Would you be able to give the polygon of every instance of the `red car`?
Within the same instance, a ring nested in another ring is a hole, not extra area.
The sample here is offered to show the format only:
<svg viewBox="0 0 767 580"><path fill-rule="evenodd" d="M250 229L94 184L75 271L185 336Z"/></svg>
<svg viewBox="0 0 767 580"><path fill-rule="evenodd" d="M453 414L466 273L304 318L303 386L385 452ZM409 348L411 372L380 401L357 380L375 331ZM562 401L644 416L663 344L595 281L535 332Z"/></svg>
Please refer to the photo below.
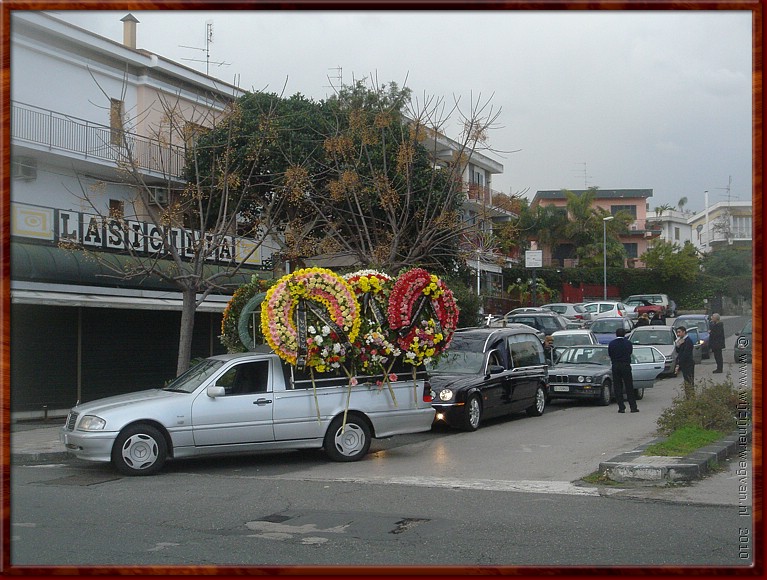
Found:
<svg viewBox="0 0 767 580"><path fill-rule="evenodd" d="M635 323L642 314L647 314L650 320L651 324L665 324L664 309L662 305L656 304L641 298L629 298L624 303L629 307L633 308L633 313L630 317Z"/></svg>

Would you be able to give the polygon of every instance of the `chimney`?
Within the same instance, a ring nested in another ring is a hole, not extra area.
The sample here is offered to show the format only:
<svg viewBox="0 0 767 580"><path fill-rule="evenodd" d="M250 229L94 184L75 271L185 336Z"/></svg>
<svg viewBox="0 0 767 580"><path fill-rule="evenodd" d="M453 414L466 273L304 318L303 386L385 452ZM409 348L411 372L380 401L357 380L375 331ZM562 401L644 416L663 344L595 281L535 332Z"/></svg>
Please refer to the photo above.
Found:
<svg viewBox="0 0 767 580"><path fill-rule="evenodd" d="M123 30L123 43L127 48L136 49L136 24L140 22L130 13L120 20L124 23Z"/></svg>

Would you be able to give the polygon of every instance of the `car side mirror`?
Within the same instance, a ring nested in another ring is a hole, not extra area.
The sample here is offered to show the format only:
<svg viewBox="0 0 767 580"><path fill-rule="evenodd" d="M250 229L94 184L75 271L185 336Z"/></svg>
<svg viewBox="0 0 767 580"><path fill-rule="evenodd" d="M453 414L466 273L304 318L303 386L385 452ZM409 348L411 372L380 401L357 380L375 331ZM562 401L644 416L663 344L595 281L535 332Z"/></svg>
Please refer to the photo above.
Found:
<svg viewBox="0 0 767 580"><path fill-rule="evenodd" d="M207 387L206 392L207 396L211 398L221 397L225 395L225 388L222 386L216 385Z"/></svg>
<svg viewBox="0 0 767 580"><path fill-rule="evenodd" d="M498 374L504 371L505 370L503 366L499 365L489 365L488 368L488 373L492 375L493 374Z"/></svg>

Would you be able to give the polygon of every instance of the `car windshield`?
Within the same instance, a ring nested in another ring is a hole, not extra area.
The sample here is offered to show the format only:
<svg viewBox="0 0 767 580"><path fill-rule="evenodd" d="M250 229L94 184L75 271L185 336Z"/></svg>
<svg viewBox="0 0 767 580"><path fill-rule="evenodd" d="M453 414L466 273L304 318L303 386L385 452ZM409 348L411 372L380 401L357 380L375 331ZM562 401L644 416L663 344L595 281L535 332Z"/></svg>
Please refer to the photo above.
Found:
<svg viewBox="0 0 767 580"><path fill-rule="evenodd" d="M674 343L675 337L672 332L666 331L654 330L641 331L637 330L632 333L630 338L631 344L646 345L670 345Z"/></svg>
<svg viewBox="0 0 767 580"><path fill-rule="evenodd" d="M196 389L224 364L222 360L206 359L193 366L162 389L166 391L193 393Z"/></svg>
<svg viewBox="0 0 767 580"><path fill-rule="evenodd" d="M486 337L476 338L461 337L454 335L449 348L444 355L427 365L427 369L430 373L439 374L478 374L483 372L485 355L483 351Z"/></svg>
<svg viewBox="0 0 767 580"><path fill-rule="evenodd" d="M748 334L752 333L752 322L750 321L748 322L747 322L743 329L742 328L741 334Z"/></svg>
<svg viewBox="0 0 767 580"><path fill-rule="evenodd" d="M572 347L565 350L559 360L558 364L564 364L605 365L611 364L606 347Z"/></svg>
<svg viewBox="0 0 767 580"><path fill-rule="evenodd" d="M652 304L648 301L643 299L630 299L632 300L628 300L625 304L632 306L643 306L650 305Z"/></svg>
<svg viewBox="0 0 767 580"><path fill-rule="evenodd" d="M588 335L581 333L572 333L574 334L552 335L553 343L555 347L573 346L580 345L592 344L592 341L590 340Z"/></svg>
<svg viewBox="0 0 767 580"><path fill-rule="evenodd" d="M595 333L613 333L620 328L624 328L623 320L600 319L596 321L591 325L590 330Z"/></svg>
<svg viewBox="0 0 767 580"><path fill-rule="evenodd" d="M708 332L708 325L707 321L703 320L685 319L677 320L674 325L674 329L680 326L685 326L688 331L692 328L697 328L701 332Z"/></svg>

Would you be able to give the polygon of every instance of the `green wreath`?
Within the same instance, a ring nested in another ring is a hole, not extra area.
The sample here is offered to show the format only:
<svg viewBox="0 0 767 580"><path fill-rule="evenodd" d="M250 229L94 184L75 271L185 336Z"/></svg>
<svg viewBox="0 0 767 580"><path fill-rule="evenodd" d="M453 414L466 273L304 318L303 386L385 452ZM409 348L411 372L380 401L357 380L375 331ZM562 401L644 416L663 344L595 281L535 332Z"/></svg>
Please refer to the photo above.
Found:
<svg viewBox="0 0 767 580"><path fill-rule="evenodd" d="M251 349L257 344L263 343L263 337L260 330L260 323L258 320L254 331L249 332L251 316L241 317L246 308L252 308L251 301L259 294L264 292L273 284L273 280L262 280L254 276L250 282L238 288L233 294L223 313L220 340L229 353L246 352ZM245 318L245 332L241 328L241 318Z"/></svg>

